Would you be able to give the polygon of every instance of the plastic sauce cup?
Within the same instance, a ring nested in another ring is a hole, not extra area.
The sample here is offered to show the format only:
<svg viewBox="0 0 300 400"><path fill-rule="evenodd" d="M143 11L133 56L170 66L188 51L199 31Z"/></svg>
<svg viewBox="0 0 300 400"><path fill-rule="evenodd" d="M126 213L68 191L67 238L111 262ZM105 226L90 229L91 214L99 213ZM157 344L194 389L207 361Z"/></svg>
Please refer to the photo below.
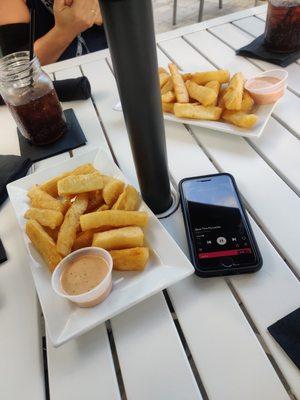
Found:
<svg viewBox="0 0 300 400"><path fill-rule="evenodd" d="M80 307L92 307L96 305L105 300L106 297L110 294L112 287L112 273L113 263L112 258L108 251L101 248L93 247L88 247L77 250L71 253L62 260L55 269L52 275L51 282L53 290L61 297L65 298L75 303ZM100 255L106 262L108 266L108 270L107 274L101 282L95 287L89 291L78 295L70 295L66 293L61 284L61 277L64 270L70 263L80 256L91 255Z"/></svg>
<svg viewBox="0 0 300 400"><path fill-rule="evenodd" d="M280 69L273 69L275 70L270 70L257 75L254 77L247 80L245 84L245 88L251 95L256 104L268 104L276 102L280 98L284 95L285 89L287 85L288 72L284 70ZM273 83L271 82L265 83L263 87L255 87L257 82L265 77L268 78L276 78L277 81Z"/></svg>

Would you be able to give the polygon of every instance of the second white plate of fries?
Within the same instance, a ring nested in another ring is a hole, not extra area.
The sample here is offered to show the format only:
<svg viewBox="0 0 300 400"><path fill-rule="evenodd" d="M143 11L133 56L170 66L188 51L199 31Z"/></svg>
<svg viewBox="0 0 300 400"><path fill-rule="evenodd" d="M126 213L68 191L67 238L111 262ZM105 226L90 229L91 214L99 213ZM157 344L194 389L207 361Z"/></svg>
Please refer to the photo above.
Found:
<svg viewBox="0 0 300 400"><path fill-rule="evenodd" d="M104 150L95 150L87 153L10 183L7 188L28 252L28 260L45 319L48 333L55 348L70 340L77 337L150 296L190 275L194 272L192 265L149 208L140 200L137 192L126 180L124 176ZM106 248L112 256L114 267L112 276L113 286L111 293L102 303L90 308L82 308L56 294L51 285L51 273L62 259L74 250L92 245ZM127 245L122 245L124 239Z"/></svg>
<svg viewBox="0 0 300 400"><path fill-rule="evenodd" d="M230 71L224 70L216 70L200 72L196 71L179 71L175 64L170 63L168 72L165 68L159 68L159 76L161 92L163 115L165 120L197 126L235 135L249 137L259 137L272 113L275 106L276 102L264 105L256 104L248 91L244 89L245 82L245 78L241 72L237 73L231 76Z"/></svg>

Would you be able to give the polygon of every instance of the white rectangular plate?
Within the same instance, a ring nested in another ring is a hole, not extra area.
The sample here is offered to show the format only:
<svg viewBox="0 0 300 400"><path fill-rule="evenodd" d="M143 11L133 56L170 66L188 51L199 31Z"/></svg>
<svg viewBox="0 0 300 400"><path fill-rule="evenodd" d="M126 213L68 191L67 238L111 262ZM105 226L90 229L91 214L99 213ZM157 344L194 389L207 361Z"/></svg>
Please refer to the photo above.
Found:
<svg viewBox="0 0 300 400"><path fill-rule="evenodd" d="M92 308L81 309L67 300L63 299L56 295L51 286L51 276L45 264L30 242L25 233L25 225L26 221L23 216L29 205L27 194L29 188L63 172L71 170L82 164L90 162L104 174L110 175L125 181L125 177L107 154L102 149L89 152L33 174L9 184L7 189L24 238L29 258L29 263L46 322L49 335L54 346L57 347L71 339L77 337L141 301L182 279L192 274L194 270L191 264L178 246L148 207L142 202L140 209L149 212L149 223L145 230L146 243L151 249L149 262L144 272L127 272L113 271L113 289L109 297L102 303Z"/></svg>

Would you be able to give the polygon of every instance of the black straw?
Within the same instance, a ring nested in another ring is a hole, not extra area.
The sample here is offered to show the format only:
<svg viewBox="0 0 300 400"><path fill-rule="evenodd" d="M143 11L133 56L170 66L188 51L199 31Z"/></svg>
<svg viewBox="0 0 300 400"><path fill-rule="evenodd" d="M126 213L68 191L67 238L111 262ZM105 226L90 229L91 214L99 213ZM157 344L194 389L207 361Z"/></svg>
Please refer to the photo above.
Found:
<svg viewBox="0 0 300 400"><path fill-rule="evenodd" d="M34 54L34 50L35 32L35 9L34 0L33 0L29 3L31 3L30 12L30 28L29 47L29 52L30 54L29 56L30 62L33 58Z"/></svg>

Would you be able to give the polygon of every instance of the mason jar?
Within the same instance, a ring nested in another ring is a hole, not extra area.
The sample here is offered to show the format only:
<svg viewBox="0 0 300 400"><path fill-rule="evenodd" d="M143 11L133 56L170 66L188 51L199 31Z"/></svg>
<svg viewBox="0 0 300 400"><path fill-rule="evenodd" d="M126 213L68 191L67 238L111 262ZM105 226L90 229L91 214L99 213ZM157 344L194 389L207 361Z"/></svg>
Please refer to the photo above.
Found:
<svg viewBox="0 0 300 400"><path fill-rule="evenodd" d="M300 49L300 0L269 0L268 8L265 31L265 47L270 51L280 53L291 53Z"/></svg>
<svg viewBox="0 0 300 400"><path fill-rule="evenodd" d="M31 61L29 58L29 52L25 51L10 54L0 59L0 92L5 102L10 110L19 129L22 135L34 145L46 145L54 142L62 136L67 131L67 126L63 112L52 82L49 76L42 70L38 59L35 56Z"/></svg>

